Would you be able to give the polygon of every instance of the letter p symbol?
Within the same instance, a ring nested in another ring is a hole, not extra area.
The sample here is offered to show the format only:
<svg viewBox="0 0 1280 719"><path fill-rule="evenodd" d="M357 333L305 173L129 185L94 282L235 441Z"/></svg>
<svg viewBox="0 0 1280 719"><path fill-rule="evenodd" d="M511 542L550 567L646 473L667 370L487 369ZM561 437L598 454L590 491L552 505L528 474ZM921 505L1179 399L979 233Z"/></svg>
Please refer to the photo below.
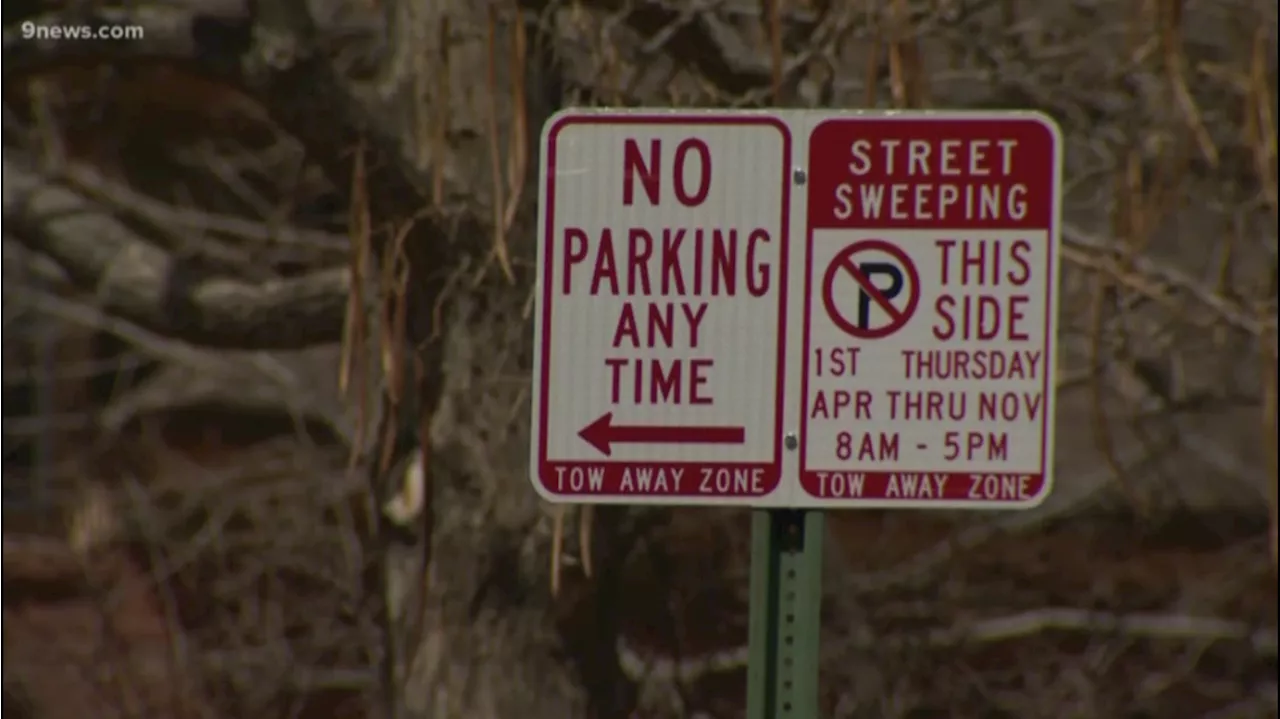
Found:
<svg viewBox="0 0 1280 719"><path fill-rule="evenodd" d="M859 272L865 277L867 282L876 288L886 301L891 302L900 295L904 287L904 278L902 270L892 263L882 262L865 262L858 265ZM861 329L870 329L870 314L873 298L865 289L860 289L858 294L857 323ZM887 285L880 282L877 278L882 276L888 278Z"/></svg>

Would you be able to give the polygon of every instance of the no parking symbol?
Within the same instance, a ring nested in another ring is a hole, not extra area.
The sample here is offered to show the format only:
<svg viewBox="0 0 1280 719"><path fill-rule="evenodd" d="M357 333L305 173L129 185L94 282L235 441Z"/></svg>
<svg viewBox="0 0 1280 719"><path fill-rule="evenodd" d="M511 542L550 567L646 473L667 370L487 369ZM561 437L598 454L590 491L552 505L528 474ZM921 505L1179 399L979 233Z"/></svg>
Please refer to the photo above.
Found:
<svg viewBox="0 0 1280 719"><path fill-rule="evenodd" d="M920 297L919 274L913 262L900 248L882 240L868 239L850 245L839 252L828 265L823 282L823 304L832 322L847 334L860 339L884 338L900 330L910 319L917 307Z"/></svg>

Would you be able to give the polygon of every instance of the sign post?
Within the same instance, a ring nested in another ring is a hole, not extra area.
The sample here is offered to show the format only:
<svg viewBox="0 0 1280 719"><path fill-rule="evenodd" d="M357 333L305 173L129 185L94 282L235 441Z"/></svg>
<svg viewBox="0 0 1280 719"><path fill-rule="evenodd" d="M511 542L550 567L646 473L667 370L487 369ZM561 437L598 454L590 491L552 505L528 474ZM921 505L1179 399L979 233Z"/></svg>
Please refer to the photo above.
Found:
<svg viewBox="0 0 1280 719"><path fill-rule="evenodd" d="M753 511L749 611L749 649L747 719L805 719L818 717L819 636L820 632L822 549L824 530L823 512L816 510L769 509Z"/></svg>
<svg viewBox="0 0 1280 719"><path fill-rule="evenodd" d="M748 719L817 718L823 512L832 509L1029 509L1051 492L1062 142L1054 121L1030 112L622 111L568 110L553 117L544 128L540 196L539 302L535 323L531 480L539 495L552 502L753 507Z"/></svg>

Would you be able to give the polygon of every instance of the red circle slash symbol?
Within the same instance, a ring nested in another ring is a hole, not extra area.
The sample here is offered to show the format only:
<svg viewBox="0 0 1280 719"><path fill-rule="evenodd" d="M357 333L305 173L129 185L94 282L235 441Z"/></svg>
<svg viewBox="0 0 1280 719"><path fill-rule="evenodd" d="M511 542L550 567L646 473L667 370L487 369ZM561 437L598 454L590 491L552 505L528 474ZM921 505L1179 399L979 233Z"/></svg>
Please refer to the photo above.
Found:
<svg viewBox="0 0 1280 719"><path fill-rule="evenodd" d="M874 339L887 337L903 327L913 314L920 300L920 284L918 272L910 258L898 247L881 240L870 239L857 242L840 251L827 267L823 283L823 303L832 322L848 334L861 339ZM836 279L848 275L858 285L856 315L852 322L842 311L835 301L837 292ZM890 317L888 323L872 327L871 310L873 304ZM876 251L888 255L890 260L857 261L856 254ZM888 279L888 285L882 286L875 282L878 277ZM905 296L905 303L900 307L892 301Z"/></svg>

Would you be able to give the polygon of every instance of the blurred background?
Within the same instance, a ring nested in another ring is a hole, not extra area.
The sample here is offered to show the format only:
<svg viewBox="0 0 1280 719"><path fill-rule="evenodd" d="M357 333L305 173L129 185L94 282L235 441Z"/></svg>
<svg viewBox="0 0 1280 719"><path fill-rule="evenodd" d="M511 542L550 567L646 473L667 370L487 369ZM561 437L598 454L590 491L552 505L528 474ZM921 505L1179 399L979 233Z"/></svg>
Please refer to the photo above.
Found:
<svg viewBox="0 0 1280 719"><path fill-rule="evenodd" d="M344 0L59 2L26 0L3 6L3 708L10 717L269 718L426 717L472 719L743 717L748 516L743 510L550 509L527 488L528 380L538 131L549 112L569 106L892 108L1033 108L1055 116L1067 137L1056 493L1042 508L1021 513L840 512L829 519L822 675L824 716L857 718L1239 719L1276 717L1277 6L1264 0ZM50 39L49 28L85 26L96 37Z"/></svg>

